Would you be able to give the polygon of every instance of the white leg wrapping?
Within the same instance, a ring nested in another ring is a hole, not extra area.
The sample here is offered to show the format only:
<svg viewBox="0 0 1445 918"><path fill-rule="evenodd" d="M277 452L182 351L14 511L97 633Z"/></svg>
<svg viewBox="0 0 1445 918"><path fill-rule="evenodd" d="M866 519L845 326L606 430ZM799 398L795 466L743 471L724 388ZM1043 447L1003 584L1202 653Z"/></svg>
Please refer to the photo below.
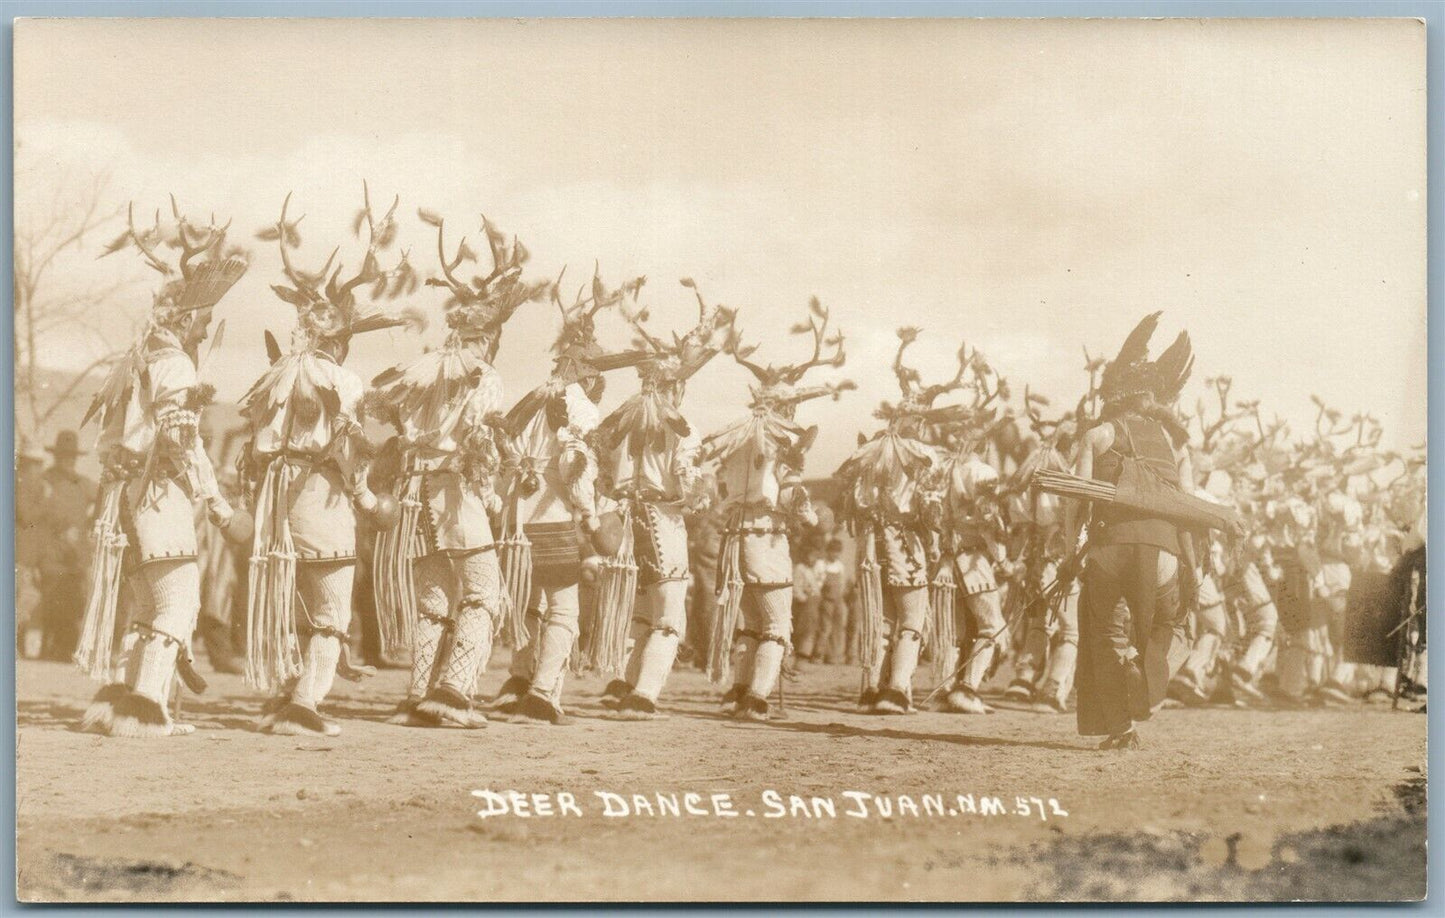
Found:
<svg viewBox="0 0 1445 918"><path fill-rule="evenodd" d="M994 589L966 597L963 603L973 623L973 641L967 652L970 656L961 676L962 684L971 691L977 692L992 666L1005 625L1001 609L1000 593Z"/></svg>
<svg viewBox="0 0 1445 918"><path fill-rule="evenodd" d="M578 586L574 585L547 590L547 610L540 623L540 635L537 639L536 662L533 675L533 692L560 706L561 687L577 636L580 613Z"/></svg>
<svg viewBox="0 0 1445 918"><path fill-rule="evenodd" d="M673 666L678 648L686 629L686 581L663 581L648 588L650 607L661 611L656 624L642 643L635 692L654 703L659 697Z"/></svg>
<svg viewBox="0 0 1445 918"><path fill-rule="evenodd" d="M731 668L733 675L733 684L746 687L752 684L759 641L754 635L749 633L738 636L734 643L731 662Z"/></svg>
<svg viewBox="0 0 1445 918"><path fill-rule="evenodd" d="M302 672L292 696L294 702L314 709L325 699L333 685L340 656L342 635L346 634L351 619L351 595L355 568L351 562L307 562L298 565L298 591L302 613L301 618L312 632L307 640Z"/></svg>
<svg viewBox="0 0 1445 918"><path fill-rule="evenodd" d="M628 660L624 675L625 681L632 686L636 685L642 668L643 652L655 622L660 621L661 611L660 605L654 608L656 598L652 589L648 588L640 591L629 630L628 643Z"/></svg>
<svg viewBox="0 0 1445 918"><path fill-rule="evenodd" d="M888 688L898 691L911 698L912 680L917 666L921 645L921 637L917 632L910 630L895 632L890 649L890 664L888 676Z"/></svg>
<svg viewBox="0 0 1445 918"><path fill-rule="evenodd" d="M791 614L792 586L766 588L749 586L744 593L745 622L753 643L751 672L746 675L750 693L764 699L768 699L776 687L791 636L792 622Z"/></svg>
<svg viewBox="0 0 1445 918"><path fill-rule="evenodd" d="M1197 638L1182 667L1197 683L1206 677L1213 667L1222 641L1219 636L1211 632L1204 632Z"/></svg>
<svg viewBox="0 0 1445 918"><path fill-rule="evenodd" d="M149 587L151 616L149 621L138 619L136 623L141 626L134 642L126 641L139 658L134 664L128 659L126 669L128 676L135 673L128 683L133 690L154 700L164 703L174 671L178 648L176 642L188 643L198 618L200 598L200 573L197 561L184 559L173 561L154 561L142 567L141 574ZM171 643L169 652L147 652L146 648L155 643ZM148 638L147 628L171 638L171 642Z"/></svg>
<svg viewBox="0 0 1445 918"><path fill-rule="evenodd" d="M786 651L785 645L777 640L765 640L760 642L755 652L753 671L749 689L750 693L766 700L776 688Z"/></svg>
<svg viewBox="0 0 1445 918"><path fill-rule="evenodd" d="M139 657L138 674L132 691L161 705L163 710L168 703L172 679L179 648L175 642L158 634L149 638L142 638L137 645L137 653Z"/></svg>
<svg viewBox="0 0 1445 918"><path fill-rule="evenodd" d="M1077 582L1069 594L1065 596L1059 608L1057 618L1057 631L1053 639L1045 683L1049 692L1063 702L1073 687L1077 660L1079 639L1078 608L1080 589Z"/></svg>
<svg viewBox="0 0 1445 918"><path fill-rule="evenodd" d="M1250 678L1257 678L1260 674L1270 653L1274 646L1274 630L1265 632L1254 633L1249 637L1246 648L1239 661L1239 666L1249 674Z"/></svg>
<svg viewBox="0 0 1445 918"><path fill-rule="evenodd" d="M131 695L116 704L110 730L114 736L163 736L190 731L173 724L167 708L178 656L188 644L199 614L200 592L199 566L193 558L154 562L142 566L140 574L148 587L149 601L140 605L132 634L126 636L124 669Z"/></svg>
<svg viewBox="0 0 1445 918"><path fill-rule="evenodd" d="M523 645L514 648L508 670L510 676L520 678L529 682L533 680L535 669L537 652L540 641L539 636L542 630L543 613L538 607L538 595L544 589L535 583L532 588L533 597L525 617L525 623L528 639Z"/></svg>
<svg viewBox="0 0 1445 918"><path fill-rule="evenodd" d="M894 606L895 617L889 642L886 676L888 688L898 691L911 699L912 679L916 669L921 648L922 631L930 611L927 587L890 588L889 602Z"/></svg>

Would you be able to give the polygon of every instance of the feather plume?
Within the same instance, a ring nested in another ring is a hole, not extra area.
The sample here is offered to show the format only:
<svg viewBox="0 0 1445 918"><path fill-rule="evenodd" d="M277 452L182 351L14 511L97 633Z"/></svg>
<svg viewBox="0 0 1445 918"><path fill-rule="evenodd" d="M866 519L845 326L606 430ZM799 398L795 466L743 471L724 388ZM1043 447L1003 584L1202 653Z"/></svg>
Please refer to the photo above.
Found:
<svg viewBox="0 0 1445 918"><path fill-rule="evenodd" d="M1162 311L1157 311L1144 317L1130 333L1121 347L1115 359L1116 364L1126 365L1147 360L1149 342L1157 327Z"/></svg>
<svg viewBox="0 0 1445 918"><path fill-rule="evenodd" d="M1191 373L1194 360L1191 343L1187 332L1182 332L1156 362L1156 383L1155 392L1157 400L1162 404L1167 405L1174 403Z"/></svg>

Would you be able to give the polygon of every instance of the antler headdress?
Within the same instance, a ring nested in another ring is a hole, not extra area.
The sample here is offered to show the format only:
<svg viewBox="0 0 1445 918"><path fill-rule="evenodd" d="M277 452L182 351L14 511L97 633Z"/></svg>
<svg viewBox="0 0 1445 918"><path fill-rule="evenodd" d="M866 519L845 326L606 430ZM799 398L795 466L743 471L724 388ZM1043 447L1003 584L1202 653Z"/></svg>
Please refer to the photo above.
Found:
<svg viewBox="0 0 1445 918"><path fill-rule="evenodd" d="M644 389L673 386L684 382L717 354L724 343L715 341L718 330L732 325L735 312L720 305L708 306L692 278L682 278L680 284L694 291L699 307L698 323L681 337L672 332L672 342L667 342L649 332L645 325L650 313L646 306L629 310L624 304L621 308L622 315L634 330L634 346L649 356L639 367ZM633 302L637 300L644 278L638 278L631 291Z"/></svg>
<svg viewBox="0 0 1445 918"><path fill-rule="evenodd" d="M286 196L277 222L257 232L258 239L278 241L284 272L293 286L272 285L272 289L279 298L295 307L298 313L298 330L311 343L327 339L345 339L365 332L419 323L419 312L396 317L379 310L363 310L357 303L356 290L369 284L371 299L392 298L418 290L419 281L404 251L394 269L382 270L378 254L390 247L396 236L395 212L399 203L399 196L379 219L373 210L367 185L363 183L363 207L356 216L352 230L359 237L366 230L366 246L359 269L349 278L342 280L343 265L335 262L341 246L336 247L320 270L315 273L296 267L290 251L300 247L301 239L297 228L304 215L293 220L286 219L292 194Z"/></svg>
<svg viewBox="0 0 1445 918"><path fill-rule="evenodd" d="M153 321L161 325L169 325L199 310L213 307L248 269L249 259L244 249L236 246L226 247L225 241L230 222L217 227L213 214L206 228L196 227L180 212L175 196L171 194L170 201L175 224L172 230L163 229L158 208L152 227L141 232L135 227L133 202L127 209L127 229L104 249L101 258L133 245L139 251L148 265L167 279L153 303ZM161 246L180 251L177 265L172 265L160 257L158 250ZM199 255L203 259L197 263L192 263Z"/></svg>
<svg viewBox="0 0 1445 918"><path fill-rule="evenodd" d="M561 314L562 326L551 348L555 358L554 377L570 383L595 376L605 371L635 364L646 358L646 353L636 350L614 354L607 354L597 341L595 318L599 313L620 303L628 293L635 295L646 279L639 277L614 290L607 289L594 265L594 273L590 284L579 289L571 306L565 305L560 294L561 274L551 288L551 298Z"/></svg>
<svg viewBox="0 0 1445 918"><path fill-rule="evenodd" d="M446 288L452 293L446 305L447 322L457 340L483 341L486 345L488 362L492 360L499 345L502 327L520 306L543 296L552 285L549 281L527 282L522 279L523 268L531 254L514 235L510 241L483 215L481 229L487 239L493 267L487 276L475 275L466 281L455 275L464 263L477 261L477 255L467 244L465 237L459 241L454 257L448 257L444 239L444 219L431 211L419 210L419 218L437 228L437 251L442 277L427 278L426 285Z"/></svg>
<svg viewBox="0 0 1445 918"><path fill-rule="evenodd" d="M921 333L917 327L903 327L896 330L900 343L891 367L899 383L901 398L896 406L884 401L875 412L875 416L888 421L920 422L931 425L953 423L966 419L969 409L960 405L934 407L935 401L941 396L966 387L965 377L977 353L970 353L966 343L961 345L957 353L958 369L953 377L941 383L924 385L919 372L903 362L905 352Z"/></svg>
<svg viewBox="0 0 1445 918"><path fill-rule="evenodd" d="M734 326L727 345L736 362L748 370L757 382L753 389L754 406L772 406L788 412L801 402L824 396L838 398L841 392L856 389L856 384L850 380L809 387L797 387L808 372L819 367L841 368L846 360L843 332L837 330L829 332L830 312L815 296L809 300L807 321L795 324L790 329L791 334L813 336L812 356L800 363L762 366L748 359L759 348L756 344L744 347L740 345L740 335Z"/></svg>

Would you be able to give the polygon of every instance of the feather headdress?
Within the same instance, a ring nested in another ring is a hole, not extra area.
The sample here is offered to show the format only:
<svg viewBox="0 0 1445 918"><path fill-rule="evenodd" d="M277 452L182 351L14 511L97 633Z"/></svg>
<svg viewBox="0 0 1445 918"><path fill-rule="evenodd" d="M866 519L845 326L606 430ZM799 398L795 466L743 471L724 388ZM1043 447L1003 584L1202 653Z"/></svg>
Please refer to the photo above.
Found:
<svg viewBox="0 0 1445 918"><path fill-rule="evenodd" d="M1100 383L1100 396L1106 404L1134 396L1147 395L1163 406L1173 405L1192 372L1193 360L1192 346L1187 332L1182 332L1155 362L1149 359L1149 342L1157 328L1161 311L1144 316L1126 338L1115 359L1104 368Z"/></svg>

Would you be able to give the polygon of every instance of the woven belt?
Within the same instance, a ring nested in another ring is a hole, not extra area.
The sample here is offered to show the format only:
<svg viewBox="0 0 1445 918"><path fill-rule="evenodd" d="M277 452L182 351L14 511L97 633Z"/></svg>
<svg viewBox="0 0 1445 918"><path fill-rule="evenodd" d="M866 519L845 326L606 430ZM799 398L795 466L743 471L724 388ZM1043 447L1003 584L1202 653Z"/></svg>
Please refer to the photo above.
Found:
<svg viewBox="0 0 1445 918"><path fill-rule="evenodd" d="M771 526L769 527L745 527L731 528L725 531L727 535L765 535L780 534L785 535L790 532L786 527L780 526Z"/></svg>

